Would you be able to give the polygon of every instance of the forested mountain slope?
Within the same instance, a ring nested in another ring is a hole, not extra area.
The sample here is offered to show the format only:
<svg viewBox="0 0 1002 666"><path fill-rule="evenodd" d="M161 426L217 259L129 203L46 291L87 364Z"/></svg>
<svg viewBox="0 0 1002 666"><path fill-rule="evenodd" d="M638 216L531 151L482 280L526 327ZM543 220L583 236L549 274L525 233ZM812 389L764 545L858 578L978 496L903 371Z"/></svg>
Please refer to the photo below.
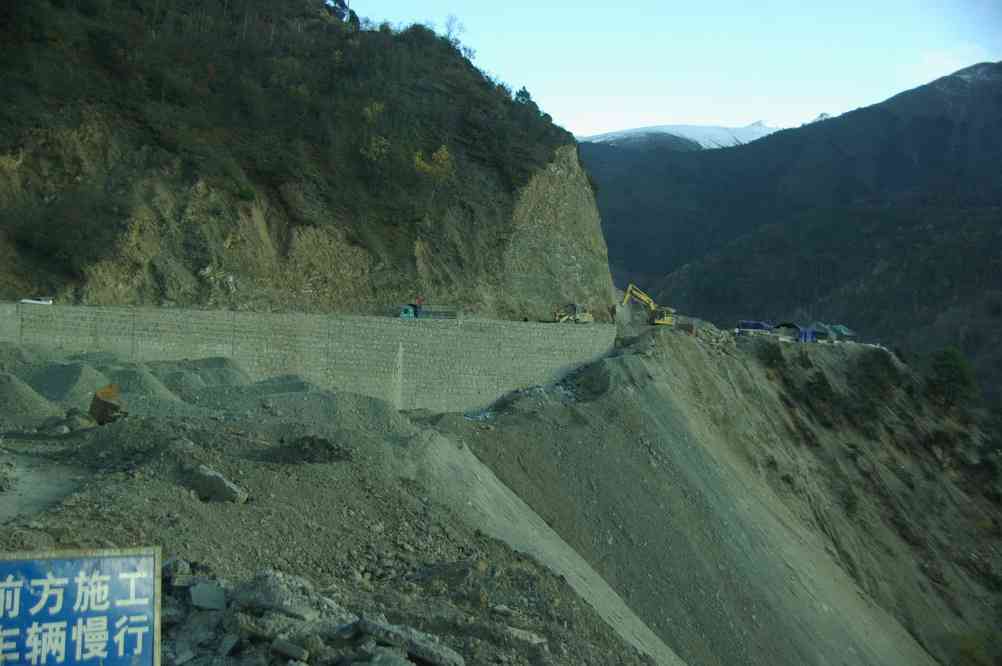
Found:
<svg viewBox="0 0 1002 666"><path fill-rule="evenodd" d="M1002 376L1002 361L996 353L1002 276L998 263L1002 244L1002 77L1002 63L982 63L865 108L798 128L781 131L742 147L698 152L659 151L636 157L637 168L621 167L618 173L594 169L614 274L639 279L665 302L728 326L739 318L799 318L804 324L817 319L843 321L868 336L923 352L954 343L975 358L982 378L994 394ZM589 152L582 152L591 169Z"/></svg>
<svg viewBox="0 0 1002 666"><path fill-rule="evenodd" d="M422 294L430 302L460 304L492 314L521 317L549 314L557 301L576 300L599 306L609 303L611 284L592 191L578 161L571 135L553 124L524 89L517 94L482 74L463 55L460 43L423 27L360 29L357 20L346 22L320 0L222 0L166 2L155 0L43 0L4 4L0 69L5 95L0 118L0 296L9 298L41 290L72 302L198 304L241 308L368 311Z"/></svg>

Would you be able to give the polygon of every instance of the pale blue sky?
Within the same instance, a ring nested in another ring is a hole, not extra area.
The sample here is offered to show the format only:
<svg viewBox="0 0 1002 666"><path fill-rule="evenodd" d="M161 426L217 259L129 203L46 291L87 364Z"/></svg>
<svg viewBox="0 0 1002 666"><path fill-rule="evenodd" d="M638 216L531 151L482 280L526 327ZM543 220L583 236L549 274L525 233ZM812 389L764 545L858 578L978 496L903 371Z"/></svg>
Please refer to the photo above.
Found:
<svg viewBox="0 0 1002 666"><path fill-rule="evenodd" d="M465 29L459 40L476 51L474 64L516 89L525 85L539 105L561 125L578 135L659 124L718 124L738 127L761 119L774 126L796 126L824 112L837 114L884 100L890 96L978 62L1002 60L1002 0L846 0L819 3L808 0L731 0L678 2L649 0L617 2L567 2L423 0L358 0L350 5L362 17L394 24L429 23L443 33L449 15L455 15Z"/></svg>

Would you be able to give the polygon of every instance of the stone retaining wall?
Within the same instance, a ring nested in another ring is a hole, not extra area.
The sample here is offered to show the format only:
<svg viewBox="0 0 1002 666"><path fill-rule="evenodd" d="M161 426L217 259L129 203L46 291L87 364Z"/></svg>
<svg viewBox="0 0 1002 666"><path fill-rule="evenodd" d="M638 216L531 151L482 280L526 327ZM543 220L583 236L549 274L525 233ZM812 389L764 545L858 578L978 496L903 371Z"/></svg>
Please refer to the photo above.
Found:
<svg viewBox="0 0 1002 666"><path fill-rule="evenodd" d="M573 368L598 358L611 348L615 335L614 325L547 324L473 319L408 321L394 318L113 307L83 307L0 303L0 341L56 347L67 352L108 351L134 361L174 360L222 356L233 358L256 380L282 374L298 374L323 387L350 391L384 399L402 409L423 408L438 411L458 411L483 407L510 390L552 381Z"/></svg>

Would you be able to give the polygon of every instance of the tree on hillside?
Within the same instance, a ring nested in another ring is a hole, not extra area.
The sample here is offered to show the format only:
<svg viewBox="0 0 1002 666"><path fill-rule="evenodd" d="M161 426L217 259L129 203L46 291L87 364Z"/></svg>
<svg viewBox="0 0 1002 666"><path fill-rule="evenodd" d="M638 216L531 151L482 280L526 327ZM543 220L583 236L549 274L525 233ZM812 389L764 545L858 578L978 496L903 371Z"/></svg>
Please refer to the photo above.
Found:
<svg viewBox="0 0 1002 666"><path fill-rule="evenodd" d="M978 394L978 386L973 367L961 350L955 347L949 347L933 355L931 373L927 380L929 394L946 406L951 407L974 399Z"/></svg>

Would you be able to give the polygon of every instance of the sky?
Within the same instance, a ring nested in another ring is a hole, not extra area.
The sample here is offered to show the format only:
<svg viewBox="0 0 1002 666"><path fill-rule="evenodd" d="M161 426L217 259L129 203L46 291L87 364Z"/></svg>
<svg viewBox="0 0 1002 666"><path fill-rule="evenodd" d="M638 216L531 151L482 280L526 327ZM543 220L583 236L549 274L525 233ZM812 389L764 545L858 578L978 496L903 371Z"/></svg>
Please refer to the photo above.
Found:
<svg viewBox="0 0 1002 666"><path fill-rule="evenodd" d="M776 127L797 127L824 112L835 115L875 103L978 62L1002 61L1002 0L724 0L700 1L640 0L602 3L583 0L575 2L448 0L355 0L349 4L362 17L399 27L422 22L444 34L450 15L462 26L457 38L474 52L474 65L516 90L525 86L539 106L559 124L578 136L662 124L691 124L743 126L759 120Z"/></svg>

